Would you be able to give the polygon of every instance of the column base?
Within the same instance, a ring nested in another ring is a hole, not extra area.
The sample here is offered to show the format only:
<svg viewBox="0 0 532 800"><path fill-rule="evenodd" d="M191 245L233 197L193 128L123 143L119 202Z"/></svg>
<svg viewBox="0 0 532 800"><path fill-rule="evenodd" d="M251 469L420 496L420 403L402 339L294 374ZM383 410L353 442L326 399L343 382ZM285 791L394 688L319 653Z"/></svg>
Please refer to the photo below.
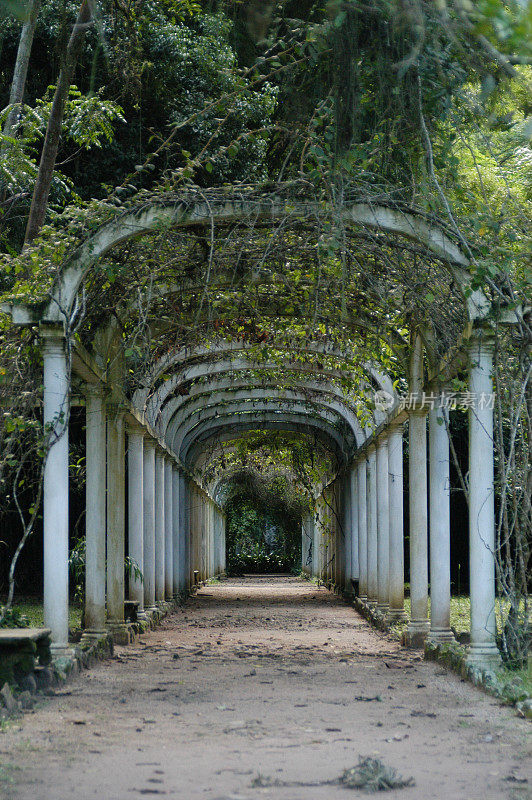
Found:
<svg viewBox="0 0 532 800"><path fill-rule="evenodd" d="M436 644L443 643L455 642L456 640L454 635L450 628L435 628L431 627L429 634L426 641Z"/></svg>
<svg viewBox="0 0 532 800"><path fill-rule="evenodd" d="M53 662L54 661L61 658L69 658L74 657L75 651L69 644L57 643L50 643L50 651Z"/></svg>
<svg viewBox="0 0 532 800"><path fill-rule="evenodd" d="M107 623L107 630L111 633L114 644L123 645L130 645L135 639L135 632L132 624L123 622L113 622L111 621Z"/></svg>
<svg viewBox="0 0 532 800"><path fill-rule="evenodd" d="M82 645L85 642L92 642L97 641L107 636L108 632L107 628L96 628L94 629L85 629L82 634L81 641Z"/></svg>
<svg viewBox="0 0 532 800"><path fill-rule="evenodd" d="M388 621L392 624L398 622L402 622L407 620L407 616L403 608L389 608L387 613L387 617Z"/></svg>
<svg viewBox="0 0 532 800"><path fill-rule="evenodd" d="M501 663L501 656L495 643L483 643L481 644L474 644L470 645L466 657L466 665L482 669L496 669L500 667Z"/></svg>
<svg viewBox="0 0 532 800"><path fill-rule="evenodd" d="M404 646L414 649L420 649L424 648L424 645L430 630L430 625L429 620L411 620L408 625L403 637L403 642Z"/></svg>
<svg viewBox="0 0 532 800"><path fill-rule="evenodd" d="M386 601L386 603L382 603L378 602L376 608L376 610L386 616L388 614L389 610L389 605Z"/></svg>

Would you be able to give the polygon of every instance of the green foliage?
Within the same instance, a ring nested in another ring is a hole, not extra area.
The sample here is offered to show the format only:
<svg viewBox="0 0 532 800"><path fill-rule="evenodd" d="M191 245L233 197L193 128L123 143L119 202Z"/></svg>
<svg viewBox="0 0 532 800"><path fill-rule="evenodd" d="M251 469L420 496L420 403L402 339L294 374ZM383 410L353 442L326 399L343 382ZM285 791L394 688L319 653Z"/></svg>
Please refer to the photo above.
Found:
<svg viewBox="0 0 532 800"><path fill-rule="evenodd" d="M27 616L20 611L17 607L13 607L6 609L2 606L0 606L0 616L1 620L0 624L0 628L24 628L30 626L30 622Z"/></svg>

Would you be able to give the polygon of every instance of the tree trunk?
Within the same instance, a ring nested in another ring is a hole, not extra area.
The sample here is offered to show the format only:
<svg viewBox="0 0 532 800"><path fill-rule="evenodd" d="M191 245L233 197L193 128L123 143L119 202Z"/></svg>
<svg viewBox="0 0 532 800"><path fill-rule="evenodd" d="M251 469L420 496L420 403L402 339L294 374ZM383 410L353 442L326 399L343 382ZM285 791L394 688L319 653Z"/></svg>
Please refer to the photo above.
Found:
<svg viewBox="0 0 532 800"><path fill-rule="evenodd" d="M11 87L9 102L11 106L21 104L23 99L31 50L39 12L41 3L41 0L33 0L28 19L23 25L19 42L18 50ZM10 136L20 109L16 107L11 109L6 120L3 132L4 136Z"/></svg>
<svg viewBox="0 0 532 800"><path fill-rule="evenodd" d="M65 107L74 71L80 54L88 24L91 19L91 13L90 0L83 0L68 43L53 100L31 205L25 236L25 246L32 243L38 234L45 220L51 183L56 162Z"/></svg>

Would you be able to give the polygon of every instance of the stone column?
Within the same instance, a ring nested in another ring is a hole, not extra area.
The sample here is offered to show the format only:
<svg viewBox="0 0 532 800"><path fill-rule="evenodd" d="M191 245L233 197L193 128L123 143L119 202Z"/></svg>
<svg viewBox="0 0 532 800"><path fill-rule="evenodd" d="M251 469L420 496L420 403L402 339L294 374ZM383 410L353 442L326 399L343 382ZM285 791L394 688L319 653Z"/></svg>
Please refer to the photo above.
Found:
<svg viewBox="0 0 532 800"><path fill-rule="evenodd" d="M404 604L404 544L403 521L403 425L394 425L390 430L388 441L388 463L389 523L390 550L389 555L389 616L392 620L405 619Z"/></svg>
<svg viewBox="0 0 532 800"><path fill-rule="evenodd" d="M96 385L89 385L86 390L86 570L84 624L86 635L105 633L106 611L106 414L103 387Z"/></svg>
<svg viewBox="0 0 532 800"><path fill-rule="evenodd" d="M469 533L470 567L471 640L467 657L468 663L477 666L496 667L501 659L496 644L495 595L495 525L494 502L493 408L492 396L493 342L479 331L472 340L470 348L470 369L469 386L473 403L469 410Z"/></svg>
<svg viewBox="0 0 532 800"><path fill-rule="evenodd" d="M368 446L367 461L367 556L368 572L367 595L368 603L376 606L378 597L377 546L377 520L376 449L373 443Z"/></svg>
<svg viewBox="0 0 532 800"><path fill-rule="evenodd" d="M429 639L434 642L445 641L452 641L454 638L450 628L450 483L449 460L449 443L447 427L445 423L448 418L447 412L442 406L443 396L440 392L429 412L429 490L430 550L430 593L431 603Z"/></svg>
<svg viewBox="0 0 532 800"><path fill-rule="evenodd" d="M173 572L173 487L172 476L173 466L170 456L166 456L164 467L164 479L165 483L164 494L165 509L164 513L165 523L165 600L172 600L174 595Z"/></svg>
<svg viewBox="0 0 532 800"><path fill-rule="evenodd" d="M359 546L358 511L358 468L355 463L350 470L350 481L349 485L350 493L350 513L351 535L351 567L352 577L355 581L359 581L360 575L359 556L358 558Z"/></svg>
<svg viewBox="0 0 532 800"><path fill-rule="evenodd" d="M351 521L351 499L350 471L348 470L343 478L342 483L342 531L343 535L341 538L344 554L344 581L343 590L348 594L352 594L353 590L351 579L353 577L352 566L352 535L353 533Z"/></svg>
<svg viewBox="0 0 532 800"><path fill-rule="evenodd" d="M165 594L165 520L164 513L165 509L164 498L165 481L164 480L164 452L158 447L156 447L155 462L155 593L156 603L160 603L164 602Z"/></svg>
<svg viewBox="0 0 532 800"><path fill-rule="evenodd" d="M388 464L388 447L387 434L383 434L378 438L376 455L377 477L377 565L378 587L378 610L384 613L388 613L389 603L389 552L390 548L389 539L389 487Z"/></svg>
<svg viewBox="0 0 532 800"><path fill-rule="evenodd" d="M44 582L44 624L52 633L53 650L59 653L68 650L68 614L69 602L68 579L69 511L69 444L68 433L70 378L66 355L65 340L62 327L41 327L43 346L44 374L44 415L45 439L49 444L44 471L43 500Z"/></svg>
<svg viewBox="0 0 532 800"><path fill-rule="evenodd" d="M180 580L179 585L181 590L185 591L189 591L190 587L189 568L189 551L190 553L189 540L188 509L186 480L182 471L180 471L179 478L179 503L180 525L179 561L180 567Z"/></svg>
<svg viewBox="0 0 532 800"><path fill-rule="evenodd" d="M428 524L426 446L426 417L425 410L416 410L410 414L409 427L409 507L410 529L410 579L411 617L407 630L407 638L411 645L420 646L429 630L428 611L428 547L427 530Z"/></svg>
<svg viewBox="0 0 532 800"><path fill-rule="evenodd" d="M125 429L123 413L115 406L109 406L108 411L107 434L107 621L113 632L124 625L125 576Z"/></svg>
<svg viewBox="0 0 532 800"><path fill-rule="evenodd" d="M181 588L180 581L180 544L181 532L180 528L179 487L179 471L177 467L173 465L172 470L172 535L173 539L172 554L173 585L174 591L174 596L177 597Z"/></svg>
<svg viewBox="0 0 532 800"><path fill-rule="evenodd" d="M368 579L367 574L367 511L366 480L366 463L363 457L358 463L358 528L359 568L360 572L359 585L359 596L361 600L367 600L367 583Z"/></svg>
<svg viewBox="0 0 532 800"><path fill-rule="evenodd" d="M151 611L156 610L155 599L155 444L154 440L147 436L144 441L143 456L143 547L144 565L144 601L145 609Z"/></svg>
<svg viewBox="0 0 532 800"><path fill-rule="evenodd" d="M143 491L144 479L143 475L144 453L144 431L139 424L128 423L127 427L128 441L128 550L129 556L136 564L141 572L144 573L144 535L143 524L144 514ZM144 589L142 581L136 575L132 568L129 578L129 598L138 602L137 613L141 618L145 618L144 603Z"/></svg>

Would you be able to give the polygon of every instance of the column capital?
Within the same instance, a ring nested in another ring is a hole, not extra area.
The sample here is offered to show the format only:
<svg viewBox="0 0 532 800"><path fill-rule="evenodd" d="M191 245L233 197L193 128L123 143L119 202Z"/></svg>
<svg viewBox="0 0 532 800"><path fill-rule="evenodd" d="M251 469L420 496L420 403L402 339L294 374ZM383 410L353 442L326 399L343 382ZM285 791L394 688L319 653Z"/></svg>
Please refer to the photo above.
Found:
<svg viewBox="0 0 532 800"><path fill-rule="evenodd" d="M480 326L473 329L468 339L468 350L470 357L483 354L492 355L495 347L495 332L488 326L482 327Z"/></svg>
<svg viewBox="0 0 532 800"><path fill-rule="evenodd" d="M380 433L376 440L376 447L377 449L381 448L386 445L387 445L388 440L390 431L386 429Z"/></svg>
<svg viewBox="0 0 532 800"><path fill-rule="evenodd" d="M155 449L156 445L156 440L154 440L152 436L147 433L147 434L144 438L144 444L145 448L151 448Z"/></svg>
<svg viewBox="0 0 532 800"><path fill-rule="evenodd" d="M59 352L64 353L66 341L64 329L62 325L39 324L39 333L41 338L43 350L50 352Z"/></svg>
<svg viewBox="0 0 532 800"><path fill-rule="evenodd" d="M103 399L106 393L106 390L104 385L100 383L85 383L82 392L84 395L97 397Z"/></svg>
<svg viewBox="0 0 532 800"><path fill-rule="evenodd" d="M126 428L128 435L139 435L143 437L147 437L148 433L145 427L141 423L134 419L127 417L126 420Z"/></svg>

